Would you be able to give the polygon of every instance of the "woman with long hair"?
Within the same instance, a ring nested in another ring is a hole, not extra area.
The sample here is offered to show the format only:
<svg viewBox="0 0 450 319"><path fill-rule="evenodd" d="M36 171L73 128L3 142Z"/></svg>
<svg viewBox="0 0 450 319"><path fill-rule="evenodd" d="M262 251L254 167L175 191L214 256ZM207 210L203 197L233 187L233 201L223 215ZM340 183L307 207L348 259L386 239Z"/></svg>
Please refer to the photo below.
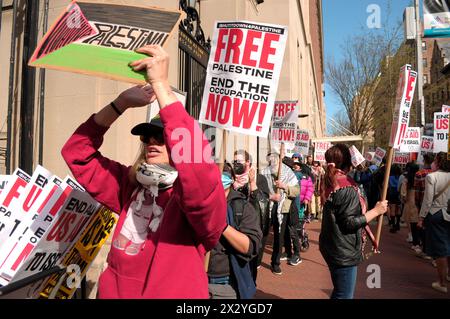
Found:
<svg viewBox="0 0 450 319"><path fill-rule="evenodd" d="M435 259L437 267L438 281L432 283L432 288L443 293L447 293L447 281L450 281L449 265L450 261L450 215L448 211L448 206L450 199L450 161L447 160L447 153L441 152L436 157L432 165L433 173L427 175L425 181L425 190L424 197L420 212L419 227L425 226L425 253L429 256Z"/></svg>
<svg viewBox="0 0 450 319"><path fill-rule="evenodd" d="M352 299L356 283L357 267L363 260L363 246L364 237L362 232L364 229L370 233L367 226L369 222L386 212L387 208L387 201L378 202L372 210L366 212L367 204L354 180L347 176L352 164L349 148L343 144L337 144L328 150L325 155L328 166L324 178L324 186L322 190L323 212L322 227L319 242L320 251L329 268L334 288L331 299Z"/></svg>

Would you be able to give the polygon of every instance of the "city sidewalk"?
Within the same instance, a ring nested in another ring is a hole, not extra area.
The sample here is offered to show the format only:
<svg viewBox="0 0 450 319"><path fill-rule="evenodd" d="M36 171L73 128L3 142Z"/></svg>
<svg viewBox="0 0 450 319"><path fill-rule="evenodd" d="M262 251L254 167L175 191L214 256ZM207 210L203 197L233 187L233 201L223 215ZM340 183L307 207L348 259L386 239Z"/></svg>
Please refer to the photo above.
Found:
<svg viewBox="0 0 450 319"><path fill-rule="evenodd" d="M410 248L411 244L406 242L407 232L406 228L395 234L390 233L388 227L384 225L380 242L381 254L373 256L358 267L358 280L355 295L355 299L449 299L450 295L437 292L431 288L431 283L437 279L436 270L429 261L416 257ZM318 249L318 241L320 230L320 223L316 221L306 225L310 240L310 249L302 255L303 262L297 266L289 266L286 261L281 261L282 276L272 274L270 270L270 257L272 250L272 238L268 239L262 266L258 272L256 299L328 299L333 288L328 269ZM372 264L380 265L381 275L381 289L369 289L366 283L367 279L373 272L367 272L367 267ZM377 227L372 226L373 233Z"/></svg>

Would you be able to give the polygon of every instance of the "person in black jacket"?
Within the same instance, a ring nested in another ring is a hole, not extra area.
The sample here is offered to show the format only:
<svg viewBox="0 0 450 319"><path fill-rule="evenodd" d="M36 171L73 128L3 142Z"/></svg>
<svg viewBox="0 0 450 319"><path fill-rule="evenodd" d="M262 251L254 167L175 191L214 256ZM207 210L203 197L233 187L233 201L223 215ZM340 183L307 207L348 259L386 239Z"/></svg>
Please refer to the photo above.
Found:
<svg viewBox="0 0 450 319"><path fill-rule="evenodd" d="M324 203L322 225L319 241L319 249L329 268L334 288L331 299L352 299L356 283L357 267L363 260L362 247L362 230L369 222L387 211L387 201L378 202L374 208L364 214L366 204L358 190L357 184L347 175L352 164L350 152L347 146L342 144L337 144L328 150L325 155L328 166L325 174L324 183L325 188L322 194L322 199Z"/></svg>
<svg viewBox="0 0 450 319"><path fill-rule="evenodd" d="M252 164L252 159L249 153L244 150L237 150L234 154L233 169L235 176L235 181L233 185L234 190L241 192L249 201L255 209L259 216L260 222L260 226L262 233L262 239L259 252L257 257L251 261L251 266L255 281L256 283L257 271L261 264L264 250L270 229L270 219L269 204L270 192L267 180L263 175L257 174L256 169Z"/></svg>
<svg viewBox="0 0 450 319"><path fill-rule="evenodd" d="M256 291L256 287L250 267L249 262L257 256L259 250L262 234L260 228L259 216L253 207L242 193L234 190L231 186L234 181L234 174L232 168L226 162L222 176L222 181L227 199L227 226L224 230L218 244L211 250L207 274L208 278L210 299L247 299L252 298Z"/></svg>

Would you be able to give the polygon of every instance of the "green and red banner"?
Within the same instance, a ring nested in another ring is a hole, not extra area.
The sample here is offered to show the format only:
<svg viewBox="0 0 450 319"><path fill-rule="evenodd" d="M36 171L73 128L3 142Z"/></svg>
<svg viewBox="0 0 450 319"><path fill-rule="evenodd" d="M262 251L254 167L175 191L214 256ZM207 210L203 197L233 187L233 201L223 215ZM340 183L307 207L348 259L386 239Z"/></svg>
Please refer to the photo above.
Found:
<svg viewBox="0 0 450 319"><path fill-rule="evenodd" d="M88 2L82 1L72 1L40 42L29 62L30 66L60 70L96 76L139 84L145 83L145 72L134 72L128 63L147 56L134 51L140 47L151 44L158 44L164 47L181 18L181 11L161 9L150 7L142 7Z"/></svg>

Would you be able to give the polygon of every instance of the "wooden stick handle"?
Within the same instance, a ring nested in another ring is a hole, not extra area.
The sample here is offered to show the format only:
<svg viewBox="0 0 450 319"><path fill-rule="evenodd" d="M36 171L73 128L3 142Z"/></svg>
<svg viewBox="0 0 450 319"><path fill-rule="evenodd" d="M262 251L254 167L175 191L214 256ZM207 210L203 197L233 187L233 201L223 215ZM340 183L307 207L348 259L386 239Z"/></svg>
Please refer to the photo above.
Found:
<svg viewBox="0 0 450 319"><path fill-rule="evenodd" d="M382 201L386 200L389 184L389 180L392 163L394 153L394 149L390 146L387 153L387 159L385 168L385 172L383 185L381 197L380 201ZM383 224L383 218L384 214L383 214L378 217L378 224L377 226L376 241L379 248L379 244L381 236L381 232Z"/></svg>

